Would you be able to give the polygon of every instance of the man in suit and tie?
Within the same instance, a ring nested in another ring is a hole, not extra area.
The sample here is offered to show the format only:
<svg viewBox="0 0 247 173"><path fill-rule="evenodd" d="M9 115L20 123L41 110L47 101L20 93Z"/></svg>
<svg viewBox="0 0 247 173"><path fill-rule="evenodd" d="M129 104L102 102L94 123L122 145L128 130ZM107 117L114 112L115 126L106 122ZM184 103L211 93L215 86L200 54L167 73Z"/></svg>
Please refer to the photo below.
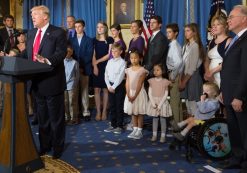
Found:
<svg viewBox="0 0 247 173"><path fill-rule="evenodd" d="M69 40L76 36L75 27L75 17L71 15L70 15L66 17L68 18L66 20L67 24L67 36L68 40Z"/></svg>
<svg viewBox="0 0 247 173"><path fill-rule="evenodd" d="M3 17L3 22L5 26L6 27L1 28L0 31L0 51L5 51L5 53L9 53L9 51L11 48L15 48L17 44L17 39L15 35L14 37L14 33L16 33L16 29L14 27L14 17L11 15L7 15Z"/></svg>
<svg viewBox="0 0 247 173"><path fill-rule="evenodd" d="M247 97L247 36L247 7L242 5L236 5L230 13L228 19L229 30L235 33L236 37L232 41L226 51L222 66L221 75L221 84L222 98L226 108L227 114L227 118L230 140L233 154L227 165L225 165L225 169L237 168L241 168L241 173L247 173L247 109L246 105Z"/></svg>
<svg viewBox="0 0 247 173"><path fill-rule="evenodd" d="M160 63L164 65L165 69L167 69L166 64L166 59L168 51L168 47L169 43L167 38L166 37L160 30L161 30L162 22L162 18L159 16L152 16L150 20L150 28L152 32L152 36L149 38L147 47L147 51L146 55L144 59L144 63L145 67L148 71L151 71L153 67L154 64L156 64Z"/></svg>
<svg viewBox="0 0 247 173"><path fill-rule="evenodd" d="M27 43L27 51L28 59L30 60L48 64L52 67L52 71L45 73L38 74L32 81L32 88L35 94L35 98L37 103L37 111L39 126L39 134L40 150L39 154L43 155L53 149L53 158L56 159L61 157L64 148L65 136L65 122L64 99L64 92L66 85L65 75L65 71L63 61L66 55L67 45L66 34L64 30L53 25L49 24L50 16L49 10L46 6L40 5L42 6L36 6L31 9L31 13L33 24L35 28L28 32Z"/></svg>

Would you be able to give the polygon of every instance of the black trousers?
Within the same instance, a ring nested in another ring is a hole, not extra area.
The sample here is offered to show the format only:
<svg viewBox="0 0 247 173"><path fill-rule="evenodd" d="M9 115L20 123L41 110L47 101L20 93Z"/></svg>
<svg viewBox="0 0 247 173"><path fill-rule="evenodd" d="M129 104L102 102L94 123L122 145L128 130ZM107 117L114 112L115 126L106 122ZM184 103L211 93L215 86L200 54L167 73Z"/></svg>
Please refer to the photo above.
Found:
<svg viewBox="0 0 247 173"><path fill-rule="evenodd" d="M113 93L109 92L109 99L111 115L111 126L115 128L118 127L122 128L123 127L123 123L124 113L123 109L125 94L125 82L123 82L115 89L115 93ZM112 83L111 84L112 86Z"/></svg>
<svg viewBox="0 0 247 173"><path fill-rule="evenodd" d="M231 105L227 105L225 106L227 113L227 120L229 133L230 141L232 149L234 159L235 159L240 163L247 162L247 113L246 106L243 111L244 112L235 112Z"/></svg>
<svg viewBox="0 0 247 173"><path fill-rule="evenodd" d="M64 100L64 93L59 94L54 96L44 96L40 95L37 93L35 93L35 96L37 104L37 113L39 125L39 132L40 150L48 150L52 148L53 148L54 151L58 152L62 152L64 148L65 136L65 121Z"/></svg>

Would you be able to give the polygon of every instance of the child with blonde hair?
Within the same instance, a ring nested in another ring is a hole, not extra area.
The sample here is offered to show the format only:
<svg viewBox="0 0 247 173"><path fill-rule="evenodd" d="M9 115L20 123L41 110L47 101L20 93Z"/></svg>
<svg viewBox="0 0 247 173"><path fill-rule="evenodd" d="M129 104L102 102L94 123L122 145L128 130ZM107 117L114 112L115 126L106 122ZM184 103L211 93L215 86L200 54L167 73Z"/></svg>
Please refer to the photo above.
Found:
<svg viewBox="0 0 247 173"><path fill-rule="evenodd" d="M199 101L196 103L197 107L195 115L192 117L190 117L185 120L178 123L177 124L174 120L170 122L172 126L175 131L179 131L181 132L173 133L174 137L181 141L184 140L185 137L190 130L191 129L195 126L201 124L203 124L205 119L206 120L212 118L215 114L217 110L218 110L220 105L218 100L217 97L219 94L219 89L218 85L212 82L208 82L204 84L203 85L203 95L201 95L200 101ZM180 130L185 126L186 126L182 131Z"/></svg>

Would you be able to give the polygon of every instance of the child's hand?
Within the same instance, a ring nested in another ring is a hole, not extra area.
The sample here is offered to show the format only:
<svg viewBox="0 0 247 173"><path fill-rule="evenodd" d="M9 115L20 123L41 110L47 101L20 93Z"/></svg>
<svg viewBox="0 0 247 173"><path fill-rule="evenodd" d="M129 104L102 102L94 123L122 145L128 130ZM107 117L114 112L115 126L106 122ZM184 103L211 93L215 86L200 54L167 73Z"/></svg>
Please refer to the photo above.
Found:
<svg viewBox="0 0 247 173"><path fill-rule="evenodd" d="M108 89L110 93L115 93L115 89L114 89L111 87L108 88Z"/></svg>
<svg viewBox="0 0 247 173"><path fill-rule="evenodd" d="M152 108L157 109L158 105L156 104L152 106L154 107Z"/></svg>
<svg viewBox="0 0 247 173"><path fill-rule="evenodd" d="M200 100L202 101L206 101L204 100L208 97L206 96L208 95L204 94L202 96L201 94Z"/></svg>

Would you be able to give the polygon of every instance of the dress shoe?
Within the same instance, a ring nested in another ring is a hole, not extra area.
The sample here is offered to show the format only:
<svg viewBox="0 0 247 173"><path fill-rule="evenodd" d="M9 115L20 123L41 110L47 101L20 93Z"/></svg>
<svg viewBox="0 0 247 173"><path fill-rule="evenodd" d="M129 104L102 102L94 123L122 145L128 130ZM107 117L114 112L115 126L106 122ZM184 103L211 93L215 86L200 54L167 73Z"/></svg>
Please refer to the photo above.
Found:
<svg viewBox="0 0 247 173"><path fill-rule="evenodd" d="M51 149L40 149L38 153L40 157L41 156L42 156L51 151Z"/></svg>
<svg viewBox="0 0 247 173"><path fill-rule="evenodd" d="M38 125L38 120L37 119L33 119L31 122L32 125Z"/></svg>
<svg viewBox="0 0 247 173"><path fill-rule="evenodd" d="M52 157L52 159L58 159L62 156L62 152L58 152L54 151Z"/></svg>
<svg viewBox="0 0 247 173"><path fill-rule="evenodd" d="M240 164L235 163L231 162L227 163L227 164L223 166L223 169L240 169L241 168Z"/></svg>
<svg viewBox="0 0 247 173"><path fill-rule="evenodd" d="M86 121L90 121L91 119L91 117L89 116L85 116L84 119Z"/></svg>

